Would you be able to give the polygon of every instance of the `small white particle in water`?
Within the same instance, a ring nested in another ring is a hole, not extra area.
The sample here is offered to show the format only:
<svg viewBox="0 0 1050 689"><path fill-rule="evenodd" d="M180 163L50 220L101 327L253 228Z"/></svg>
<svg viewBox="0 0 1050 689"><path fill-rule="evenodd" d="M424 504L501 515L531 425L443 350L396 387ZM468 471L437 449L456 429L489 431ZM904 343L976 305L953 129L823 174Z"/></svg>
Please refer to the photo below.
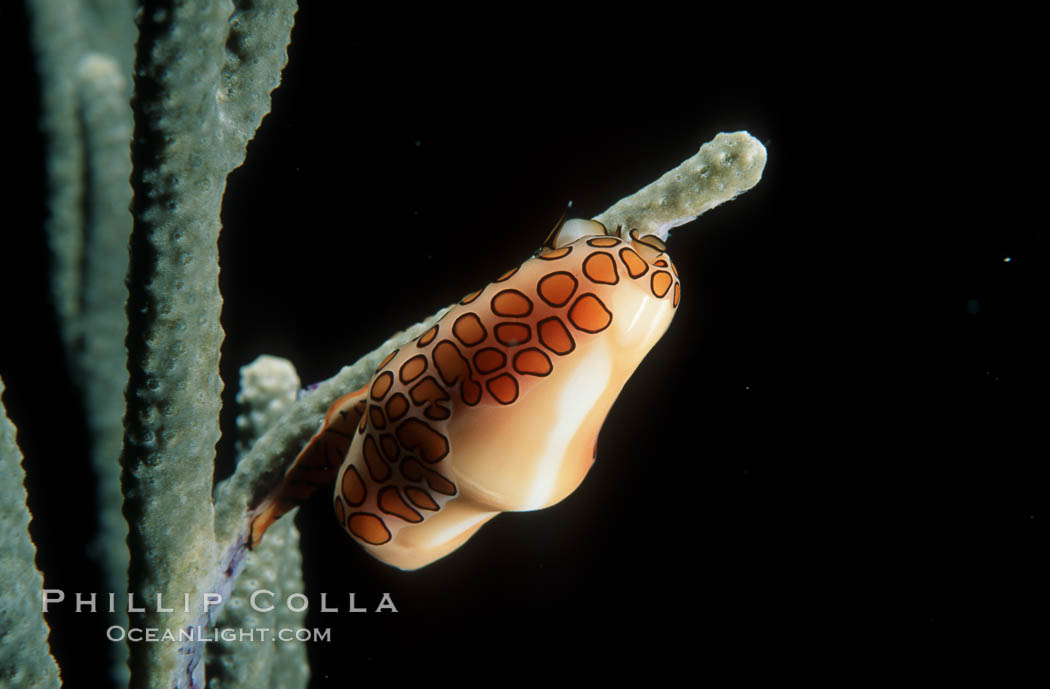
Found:
<svg viewBox="0 0 1050 689"><path fill-rule="evenodd" d="M1004 263L1008 263L1012 261L1012 258L1010 257L1005 257L1003 260Z"/></svg>

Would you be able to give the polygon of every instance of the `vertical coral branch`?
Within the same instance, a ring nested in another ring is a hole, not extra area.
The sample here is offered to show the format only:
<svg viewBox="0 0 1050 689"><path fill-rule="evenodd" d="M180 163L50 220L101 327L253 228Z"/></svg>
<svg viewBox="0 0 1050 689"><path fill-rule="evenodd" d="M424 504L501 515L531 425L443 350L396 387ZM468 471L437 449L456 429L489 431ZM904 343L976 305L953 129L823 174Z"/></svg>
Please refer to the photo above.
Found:
<svg viewBox="0 0 1050 689"><path fill-rule="evenodd" d="M85 204L84 251L79 324L81 340L77 349L70 353L70 362L81 390L91 442L91 459L97 482L99 526L91 551L102 566L106 588L126 600L128 555L126 543L127 527L122 511L119 459L123 440L124 395L127 380L125 340L127 325L125 310L127 296L126 279L131 218L127 208L131 197L129 140L131 136L130 75L123 75L118 60L98 53L87 53L78 64L78 97L87 172L85 194L91 201ZM126 649L114 643L113 675L119 687L128 681ZM113 624L127 625L126 612L114 612Z"/></svg>
<svg viewBox="0 0 1050 689"><path fill-rule="evenodd" d="M268 595L253 607L250 596L257 590L274 592L273 601L283 601L289 594L302 591L302 561L299 545L299 533L290 514L272 527L266 541L246 554L244 567L218 620L217 627L247 629L292 629L302 627L306 612L295 612L283 605L274 605ZM263 639L239 640L219 640L208 644L208 682L211 689L256 689L266 687L277 689L303 689L309 680L309 669L304 642ZM257 360L241 369L241 385L237 399L242 408L237 420L239 434L238 455L243 458L257 439L280 419L295 402L301 382L291 362L273 356L260 356Z"/></svg>
<svg viewBox="0 0 1050 689"><path fill-rule="evenodd" d="M246 144L269 107L269 92L279 84L296 5L290 0L266 0L241 7L230 2L199 3L145 2L139 16L140 39L137 45L132 184L134 192L128 312L129 381L123 471L125 513L130 526L130 590L148 611L133 613L135 626L166 628L176 633L193 625L202 610L218 556L213 530L211 486L222 384L218 368L221 339L217 244L221 203L227 174L243 162ZM132 687L201 686L204 666L181 666L178 641L165 641L131 646ZM189 593L192 611L156 612L157 595L180 600Z"/></svg>
<svg viewBox="0 0 1050 689"><path fill-rule="evenodd" d="M30 516L26 501L21 455L15 440L15 427L8 418L0 400L0 572L4 572L0 584L0 686L14 688L19 687L58 688L58 666L48 651L48 628L42 617L41 606L43 580L35 565L35 548L28 532ZM0 399L5 387L0 379Z"/></svg>
<svg viewBox="0 0 1050 689"><path fill-rule="evenodd" d="M69 351L77 341L83 243L83 155L77 111L77 95L75 85L78 61L82 53L80 3L57 0L31 0L27 4L31 21L33 43L41 85L41 128L46 135L47 215L45 226L52 257L52 299L57 313L63 343Z"/></svg>
<svg viewBox="0 0 1050 689"><path fill-rule="evenodd" d="M100 527L90 550L102 569L107 588L123 599L126 595L127 549L125 543L127 529L121 509L119 458L123 434L124 392L126 385L125 320L127 248L131 227L130 202L131 66L135 33L132 0L111 0L84 4L77 0L31 0L28 4L33 21L35 47L43 97L42 127L48 140L48 177L50 190L47 229L52 255L52 290L68 364L83 396L83 406L91 441L90 455L97 482ZM126 648L113 643L112 674L117 685L127 684ZM113 614L110 623L126 625L126 615L121 610Z"/></svg>

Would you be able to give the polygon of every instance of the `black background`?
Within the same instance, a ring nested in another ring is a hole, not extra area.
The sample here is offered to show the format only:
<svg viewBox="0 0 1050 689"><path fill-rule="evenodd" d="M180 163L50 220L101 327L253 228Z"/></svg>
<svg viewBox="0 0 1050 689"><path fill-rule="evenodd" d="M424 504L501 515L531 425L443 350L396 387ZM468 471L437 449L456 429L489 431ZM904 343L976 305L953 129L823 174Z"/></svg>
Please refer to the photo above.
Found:
<svg viewBox="0 0 1050 689"><path fill-rule="evenodd" d="M418 572L401 573L371 559L339 531L323 495L299 511L311 627L332 628L332 642L310 648L314 687L436 670L503 680L525 671L553 675L558 660L588 674L640 665L657 677L780 676L849 678L1017 665L1029 655L1038 551L1045 548L1045 517L1028 430L1035 419L1033 345L1034 224L1018 210L1035 185L1018 168L1042 150L1018 67L1028 62L1022 38L990 60L956 28L933 23L866 33L844 17L833 29L800 33L793 23L769 43L745 21L676 30L668 19L617 26L555 18L435 17L371 19L306 2L298 15L284 80L242 166L228 178L222 233L224 433L233 438L237 369L264 352L292 359L306 384L327 378L391 335L491 280L532 253L571 200L574 216L591 217L677 164L720 131L748 130L767 144L769 162L758 188L673 233L668 246L681 274L684 300L670 329L628 384L601 432L596 466L574 495L543 512L500 515L456 553ZM17 107L9 107L20 186L8 203L21 217L4 231L0 284L7 317L0 348L7 412L19 428L41 565L49 588L89 592L103 589L83 550L95 525L79 400L64 369L48 297L41 154L30 48L17 47ZM103 621L91 615L50 615L53 647L67 679L79 684L104 671ZM319 614L321 591L344 610L347 591L370 608L389 591L399 613ZM232 440L219 443L218 478L231 471Z"/></svg>

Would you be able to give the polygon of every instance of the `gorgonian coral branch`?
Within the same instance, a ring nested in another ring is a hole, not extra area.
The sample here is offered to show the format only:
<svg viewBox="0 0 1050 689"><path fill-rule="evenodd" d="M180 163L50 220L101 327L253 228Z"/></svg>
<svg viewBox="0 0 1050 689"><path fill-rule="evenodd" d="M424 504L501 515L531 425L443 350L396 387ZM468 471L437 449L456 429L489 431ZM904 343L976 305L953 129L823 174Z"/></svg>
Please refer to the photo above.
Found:
<svg viewBox="0 0 1050 689"><path fill-rule="evenodd" d="M216 623L220 628L289 629L301 627L305 620L305 611L296 612L283 605L265 612L251 605L251 594L262 589L275 593L278 600L302 590L302 559L299 546L299 532L290 516L271 528L266 541L244 556L244 568L234 585ZM266 640L221 640L209 642L207 649L207 672L209 687L216 689L300 689L306 686L310 676L305 643L299 641L276 644ZM300 380L293 365L287 360L263 355L240 371L239 412L237 419L239 457L246 455L257 439L277 423L294 403L300 389Z"/></svg>
<svg viewBox="0 0 1050 689"><path fill-rule="evenodd" d="M48 629L41 612L43 579L34 562L36 550L28 532L30 514L27 505L21 454L15 440L16 431L0 400L0 572L4 573L0 581L0 685L7 687L23 687L58 688L58 666L48 651ZM0 379L0 399L5 387Z"/></svg>
<svg viewBox="0 0 1050 689"><path fill-rule="evenodd" d="M125 319L127 250L132 221L128 208L131 198L129 145L133 120L129 103L134 39L133 4L130 0L85 3L78 0L31 0L26 4L30 14L42 96L42 128L47 137L49 201L46 228L52 256L52 293L70 371L80 390L91 443L90 457L97 480L99 527L90 551L101 567L107 588L122 599L126 596L127 548L125 543L127 528L122 512L119 458L123 436L124 392L126 386ZM126 648L112 643L112 676L117 685L127 684ZM110 623L126 625L125 613L112 612Z"/></svg>
<svg viewBox="0 0 1050 689"><path fill-rule="evenodd" d="M212 584L219 552L214 539L211 491L215 445L218 440L222 383L218 374L221 339L217 244L221 203L227 174L244 161L246 144L269 108L269 92L279 84L296 5L290 0L263 0L252 3L209 3L145 2L139 17L134 108L135 132L132 148L134 202L129 279L128 388L123 477L131 554L130 589L140 600L156 600L157 594L190 594L193 611L134 613L132 625L180 630L198 623L204 594ZM194 664L177 640L131 646L131 687L199 686L203 680L203 664Z"/></svg>
<svg viewBox="0 0 1050 689"><path fill-rule="evenodd" d="M603 213L594 218L612 232L620 227L625 230L638 229L642 234L653 233L665 240L670 229L688 223L704 212L754 187L761 178L766 160L766 151L763 145L748 133L742 132L720 133L711 141L703 145L697 153L644 188L619 201Z"/></svg>

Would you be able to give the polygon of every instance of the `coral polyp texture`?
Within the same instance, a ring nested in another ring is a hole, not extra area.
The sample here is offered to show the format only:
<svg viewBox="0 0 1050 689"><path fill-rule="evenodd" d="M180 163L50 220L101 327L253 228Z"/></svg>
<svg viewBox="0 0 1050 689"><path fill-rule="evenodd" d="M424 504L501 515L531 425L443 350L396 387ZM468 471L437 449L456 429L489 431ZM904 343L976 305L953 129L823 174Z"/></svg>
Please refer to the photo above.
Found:
<svg viewBox="0 0 1050 689"><path fill-rule="evenodd" d="M500 511L540 509L566 497L588 473L602 421L632 371L667 328L682 298L682 284L664 244L669 230L754 186L762 175L766 149L746 132L719 135L689 160L593 219L567 221L531 258L490 284L390 338L304 395L291 363L265 356L242 370L236 468L231 478L213 486L222 383L218 237L227 175L244 161L246 145L262 122L284 66L296 5L288 0L199 3L144 2L134 15L131 4L32 0L29 5L42 85L49 193L47 228L53 256L53 298L70 369L83 392L100 508L98 564L111 591L143 601L191 601L168 612L150 604L113 623L145 628L286 627L304 624L302 615L283 608L262 614L244 603L253 590L288 592L303 587L298 532L286 514L304 499L303 476L332 491L332 508L348 536L385 562L407 569L421 567L463 545L482 524ZM39 605L42 582L27 529L30 520L13 424L0 415L0 445L4 576L0 588L0 678L5 686L58 686L59 669L50 655ZM201 642L176 639L113 645L111 681L119 686L188 688L215 687L304 687L310 675L303 644ZM486 430L495 426L522 442L502 444ZM227 603L221 611L204 603L218 592ZM503 471L487 461L502 451Z"/></svg>
<svg viewBox="0 0 1050 689"><path fill-rule="evenodd" d="M0 406L0 530L0 569L3 573L3 582L0 586L0 680L5 687L59 687L57 665L48 652L48 628L39 614L43 580L34 563L35 550L28 531L30 516L27 506L21 455L16 444L14 426ZM0 379L0 403L4 390L3 383Z"/></svg>

